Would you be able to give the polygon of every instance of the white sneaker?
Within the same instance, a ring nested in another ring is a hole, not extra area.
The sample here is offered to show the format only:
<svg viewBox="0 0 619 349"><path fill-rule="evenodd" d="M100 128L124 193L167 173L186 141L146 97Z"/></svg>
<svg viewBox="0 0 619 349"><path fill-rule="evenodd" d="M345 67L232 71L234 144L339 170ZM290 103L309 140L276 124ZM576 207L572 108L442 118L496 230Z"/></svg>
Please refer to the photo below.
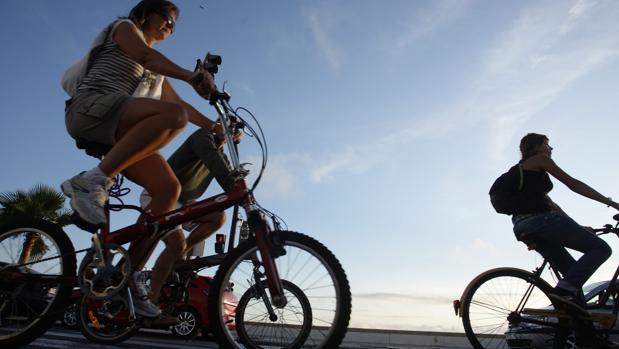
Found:
<svg viewBox="0 0 619 349"><path fill-rule="evenodd" d="M73 210L77 212L80 217L89 223L97 225L106 223L106 218L104 209L105 203L108 197L108 191L113 184L113 180L105 176L97 177L86 176L83 172L64 182L61 186L63 193L71 199L70 203Z"/></svg>
<svg viewBox="0 0 619 349"><path fill-rule="evenodd" d="M138 314L145 317L157 317L161 315L161 309L150 301L149 296L150 288L145 282L145 272L137 271L133 273L132 277L134 292L135 295L133 299L135 311Z"/></svg>

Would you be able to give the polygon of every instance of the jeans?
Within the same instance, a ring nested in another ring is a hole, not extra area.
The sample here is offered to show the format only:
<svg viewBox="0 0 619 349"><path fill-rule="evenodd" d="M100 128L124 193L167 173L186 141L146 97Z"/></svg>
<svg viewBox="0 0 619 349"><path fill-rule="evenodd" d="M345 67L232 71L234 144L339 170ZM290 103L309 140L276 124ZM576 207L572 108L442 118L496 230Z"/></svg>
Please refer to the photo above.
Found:
<svg viewBox="0 0 619 349"><path fill-rule="evenodd" d="M536 249L543 257L549 261L552 267L560 272L563 278L556 286L574 292L580 292L584 284L599 267L610 257L612 250L606 242L594 234L585 229L564 213L559 211L553 211L545 213L534 215L515 222L513 231L519 241L535 241ZM572 249L584 253L577 261L570 255L566 248Z"/></svg>

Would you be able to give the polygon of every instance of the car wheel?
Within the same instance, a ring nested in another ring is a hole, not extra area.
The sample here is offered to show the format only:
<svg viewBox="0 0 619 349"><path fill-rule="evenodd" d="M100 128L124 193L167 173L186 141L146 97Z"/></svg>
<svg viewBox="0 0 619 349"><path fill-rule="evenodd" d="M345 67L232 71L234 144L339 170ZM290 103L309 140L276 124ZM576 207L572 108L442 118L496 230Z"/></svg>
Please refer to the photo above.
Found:
<svg viewBox="0 0 619 349"><path fill-rule="evenodd" d="M187 308L182 308L178 311L178 315L179 324L172 327L172 333L179 338L186 339L192 338L198 331L201 327L201 321L199 316L197 312L192 308L186 307Z"/></svg>
<svg viewBox="0 0 619 349"><path fill-rule="evenodd" d="M70 328L75 328L77 325L77 304L75 303L71 303L65 310L61 321L64 326Z"/></svg>

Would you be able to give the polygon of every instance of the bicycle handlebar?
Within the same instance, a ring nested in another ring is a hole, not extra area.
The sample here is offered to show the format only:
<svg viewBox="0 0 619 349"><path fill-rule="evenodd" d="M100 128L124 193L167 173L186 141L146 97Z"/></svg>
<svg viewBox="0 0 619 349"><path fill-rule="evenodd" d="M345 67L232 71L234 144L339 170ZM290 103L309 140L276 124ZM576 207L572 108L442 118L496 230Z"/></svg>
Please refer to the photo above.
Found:
<svg viewBox="0 0 619 349"><path fill-rule="evenodd" d="M598 235L601 235L613 233L617 235L619 238L619 214L613 215L613 219L618 222L614 226L611 224L606 224L601 228L596 228L592 230L592 231Z"/></svg>

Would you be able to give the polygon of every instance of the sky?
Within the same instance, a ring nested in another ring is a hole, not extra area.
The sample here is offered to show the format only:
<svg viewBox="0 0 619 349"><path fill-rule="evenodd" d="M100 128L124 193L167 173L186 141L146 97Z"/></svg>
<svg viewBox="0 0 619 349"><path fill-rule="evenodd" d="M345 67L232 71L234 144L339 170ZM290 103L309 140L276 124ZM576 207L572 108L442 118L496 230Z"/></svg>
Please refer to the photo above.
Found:
<svg viewBox="0 0 619 349"><path fill-rule="evenodd" d="M461 0L319 0L309 1L263 0L176 0L181 12L174 35L155 48L178 64L191 69L208 50L224 58L216 82L231 92L233 105L246 107L257 117L266 135L270 159L256 195L262 205L284 218L289 229L311 235L328 246L341 261L349 278L354 301L350 327L464 332L451 306L474 276L492 267L509 266L533 269L542 259L514 239L509 217L494 213L486 193L495 178L519 160L518 143L527 132L547 134L554 149L553 158L567 173L587 183L606 196L619 198L617 151L619 52L619 2L611 0L501 1ZM0 70L3 81L0 87L0 192L27 189L40 182L57 188L63 180L96 165L96 161L76 149L64 126L64 92L59 85L63 71L84 55L96 34L117 16L127 15L134 2L124 0L4 1L4 17L0 24ZM611 223L614 210L577 195L555 179L551 197L580 224L593 226ZM211 117L215 112L185 84L175 80L172 85L185 100ZM260 163L258 149L253 139L245 136L240 148L242 162ZM590 281L610 279L618 261L616 252ZM88 247L89 234L67 227L77 249ZM190 126L161 152L168 157L196 127ZM122 212L111 217L116 228L134 222L135 215ZM136 204L139 189L133 184L126 202ZM215 195L220 190L215 183L206 195ZM617 239L604 238L618 252Z"/></svg>

